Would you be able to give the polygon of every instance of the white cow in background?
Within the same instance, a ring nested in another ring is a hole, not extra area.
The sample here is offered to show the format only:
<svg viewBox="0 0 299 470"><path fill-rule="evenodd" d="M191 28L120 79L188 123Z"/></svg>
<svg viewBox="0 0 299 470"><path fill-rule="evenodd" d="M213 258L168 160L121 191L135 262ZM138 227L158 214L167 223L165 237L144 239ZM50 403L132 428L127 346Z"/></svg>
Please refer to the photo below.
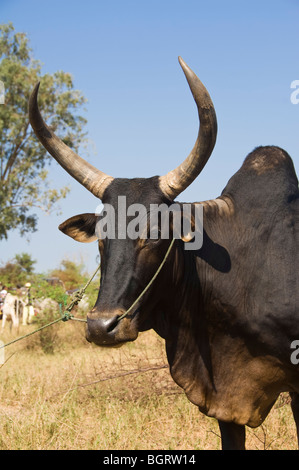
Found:
<svg viewBox="0 0 299 470"><path fill-rule="evenodd" d="M11 331L13 326L17 328L19 327L19 318L25 306L24 302L18 297L9 293L7 293L2 309L2 331L3 331L6 321L6 320L11 322L10 327Z"/></svg>
<svg viewBox="0 0 299 470"><path fill-rule="evenodd" d="M35 298L34 305L34 309L36 310L39 315L51 312L59 312L59 303L50 298L44 298L37 300Z"/></svg>
<svg viewBox="0 0 299 470"><path fill-rule="evenodd" d="M78 304L78 311L81 313L87 313L90 309L90 303L88 298L86 294L84 294L81 301Z"/></svg>

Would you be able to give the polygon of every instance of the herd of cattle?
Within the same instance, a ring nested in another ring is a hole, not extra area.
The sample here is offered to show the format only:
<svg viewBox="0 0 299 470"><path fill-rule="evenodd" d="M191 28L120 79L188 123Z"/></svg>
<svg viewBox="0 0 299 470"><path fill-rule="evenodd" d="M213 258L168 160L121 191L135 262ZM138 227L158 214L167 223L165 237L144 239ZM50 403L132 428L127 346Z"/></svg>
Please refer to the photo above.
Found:
<svg viewBox="0 0 299 470"><path fill-rule="evenodd" d="M6 294L4 302L0 310L0 320L2 316L2 320L1 333L4 330L6 322L9 322L10 330L14 328L17 332L20 325L30 325L34 320L50 310L58 315L59 315L62 309L62 305L50 298L34 299L32 302L28 303L28 298L21 289L19 292L14 294L8 293ZM88 300L85 295L80 306L80 310L86 310L88 307Z"/></svg>
<svg viewBox="0 0 299 470"><path fill-rule="evenodd" d="M2 316L2 325L1 329L3 332L6 322L10 322L10 331L13 327L17 330L21 322L22 325L27 325L31 324L34 318L38 315L42 314L45 310L49 308L59 311L59 304L53 300L48 298L35 301L31 304L28 304L28 301L21 291L17 294L7 293L2 307L0 312Z"/></svg>

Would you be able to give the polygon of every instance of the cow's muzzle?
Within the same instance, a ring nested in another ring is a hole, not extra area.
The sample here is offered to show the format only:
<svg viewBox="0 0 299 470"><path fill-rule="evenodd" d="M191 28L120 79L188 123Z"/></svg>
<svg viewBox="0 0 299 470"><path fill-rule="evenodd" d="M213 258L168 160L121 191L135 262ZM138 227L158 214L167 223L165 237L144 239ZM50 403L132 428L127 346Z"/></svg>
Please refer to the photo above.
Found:
<svg viewBox="0 0 299 470"><path fill-rule="evenodd" d="M121 312L114 314L97 314L93 313L87 315L87 320L86 337L87 341L92 342L100 346L113 346L130 341L134 341L138 337L138 332L129 318L119 319Z"/></svg>

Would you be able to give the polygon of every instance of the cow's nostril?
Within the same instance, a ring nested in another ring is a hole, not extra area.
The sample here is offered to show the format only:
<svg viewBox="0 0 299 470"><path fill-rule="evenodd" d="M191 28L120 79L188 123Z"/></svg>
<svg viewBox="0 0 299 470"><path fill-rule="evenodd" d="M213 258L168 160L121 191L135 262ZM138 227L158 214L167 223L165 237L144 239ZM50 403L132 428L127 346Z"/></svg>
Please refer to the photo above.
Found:
<svg viewBox="0 0 299 470"><path fill-rule="evenodd" d="M115 329L118 323L118 315L114 315L113 317L99 318L93 318L87 317L87 324L86 337L88 341L94 342L97 344L101 344L105 345L114 343L115 339Z"/></svg>
<svg viewBox="0 0 299 470"><path fill-rule="evenodd" d="M127 321L120 321L122 312L119 308L116 312L99 312L101 311L90 312L87 316L86 338L88 342L92 342L100 346L113 346L122 344L129 341L134 341L138 335L138 331L134 323ZM102 315L97 317L93 315Z"/></svg>
<svg viewBox="0 0 299 470"><path fill-rule="evenodd" d="M113 331L117 325L118 323L118 318L120 317L116 316L112 318L110 323L108 324L107 325L107 332L109 333Z"/></svg>

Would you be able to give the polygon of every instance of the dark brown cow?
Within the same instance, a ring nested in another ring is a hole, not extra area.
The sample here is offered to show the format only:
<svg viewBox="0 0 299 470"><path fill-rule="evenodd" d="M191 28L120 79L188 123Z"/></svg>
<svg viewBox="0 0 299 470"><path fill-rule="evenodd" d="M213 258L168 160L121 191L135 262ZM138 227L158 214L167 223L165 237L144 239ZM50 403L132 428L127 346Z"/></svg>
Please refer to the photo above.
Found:
<svg viewBox="0 0 299 470"><path fill-rule="evenodd" d="M87 339L99 345L110 346L135 340L139 332L152 328L164 338L172 377L184 390L190 401L199 407L200 411L219 420L223 449L245 449L245 426L256 427L262 423L281 392L288 391L292 394L292 408L297 424L299 418L298 409L299 375L293 348L299 338L298 283L299 211L298 182L291 158L283 149L272 146L258 148L248 155L239 171L231 178L220 197L203 203L203 244L200 249L186 250L186 241L177 238L163 268L150 288L130 313L121 319L121 315L127 310L143 290L159 266L169 246L172 235L167 239L138 238L134 239L120 237L118 229L114 238L99 240L101 259L101 287L96 304L87 317ZM199 174L212 152L216 138L217 124L213 105L207 90L185 63L179 59L198 108L200 123L199 134L193 149L180 166L161 177L125 179L114 178L93 167L68 148L44 123L37 106L37 86L33 92L29 102L30 122L39 140L60 165L93 194L114 208L117 216L119 196L126 196L127 207L140 202L149 212L152 204L166 204L170 207L174 200ZM69 219L60 226L60 230L79 241L84 242L96 240L95 227L97 219L96 214L83 214Z"/></svg>

